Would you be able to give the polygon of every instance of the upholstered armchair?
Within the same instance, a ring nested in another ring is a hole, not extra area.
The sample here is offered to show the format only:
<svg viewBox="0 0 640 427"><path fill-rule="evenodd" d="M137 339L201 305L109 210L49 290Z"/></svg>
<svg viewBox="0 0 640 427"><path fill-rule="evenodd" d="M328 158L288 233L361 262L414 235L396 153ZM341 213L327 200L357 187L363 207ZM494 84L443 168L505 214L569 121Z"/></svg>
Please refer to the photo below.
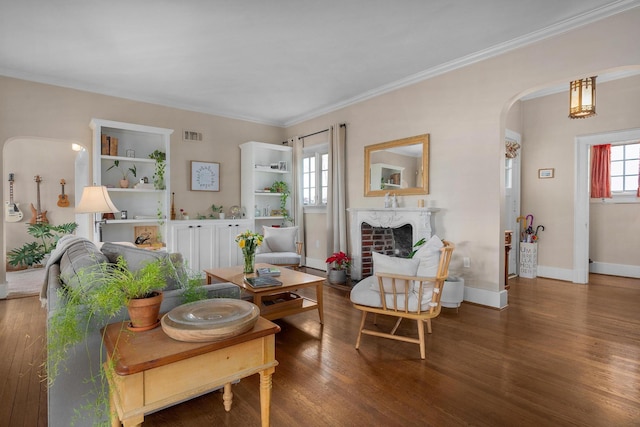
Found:
<svg viewBox="0 0 640 427"><path fill-rule="evenodd" d="M303 243L298 241L298 227L275 227L263 226L263 231L264 239L262 245L258 247L255 257L255 263L264 263L297 269L300 266Z"/></svg>
<svg viewBox="0 0 640 427"><path fill-rule="evenodd" d="M350 297L355 309L363 311L355 348L359 349L362 335L364 334L418 344L422 360L426 357L424 325L426 322L428 333L432 333L431 320L439 315L441 310L441 299L444 282L448 275L448 269L454 246L448 242L432 239L410 260L373 253L374 275L362 280L352 289ZM397 321L390 332L383 332L377 327L373 329L365 328L368 313L374 313L374 325L378 314L396 317ZM416 321L417 325L418 338L395 334L403 318Z"/></svg>

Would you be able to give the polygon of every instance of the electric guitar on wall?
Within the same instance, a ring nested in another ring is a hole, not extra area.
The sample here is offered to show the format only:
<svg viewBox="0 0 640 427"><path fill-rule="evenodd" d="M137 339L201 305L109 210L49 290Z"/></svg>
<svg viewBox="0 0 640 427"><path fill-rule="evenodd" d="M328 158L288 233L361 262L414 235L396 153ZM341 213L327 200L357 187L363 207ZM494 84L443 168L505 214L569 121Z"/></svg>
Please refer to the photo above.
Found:
<svg viewBox="0 0 640 427"><path fill-rule="evenodd" d="M5 220L8 222L18 222L22 220L24 215L19 208L19 204L14 203L13 197L13 193L14 173L10 173L9 176L10 200L5 202Z"/></svg>
<svg viewBox="0 0 640 427"><path fill-rule="evenodd" d="M42 212L40 204L40 183L43 179L38 175L33 178L37 184L37 209L31 204L32 217L29 224L37 224L48 223L46 216L47 211Z"/></svg>
<svg viewBox="0 0 640 427"><path fill-rule="evenodd" d="M63 178L60 182L62 188L61 193L58 197L58 200L57 205L60 207L68 207L70 203L69 202L68 195L65 194L65 190L64 189L66 182Z"/></svg>

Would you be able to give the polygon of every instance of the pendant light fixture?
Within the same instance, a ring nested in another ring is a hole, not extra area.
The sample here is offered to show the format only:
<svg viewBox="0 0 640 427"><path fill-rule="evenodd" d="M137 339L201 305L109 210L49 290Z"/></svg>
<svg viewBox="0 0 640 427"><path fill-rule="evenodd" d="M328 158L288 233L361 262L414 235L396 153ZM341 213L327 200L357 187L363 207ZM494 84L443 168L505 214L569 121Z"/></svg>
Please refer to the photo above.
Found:
<svg viewBox="0 0 640 427"><path fill-rule="evenodd" d="M596 76L594 76L583 79L570 82L570 90L569 94L570 98L569 117L573 119L578 118L585 118L593 116L596 114Z"/></svg>

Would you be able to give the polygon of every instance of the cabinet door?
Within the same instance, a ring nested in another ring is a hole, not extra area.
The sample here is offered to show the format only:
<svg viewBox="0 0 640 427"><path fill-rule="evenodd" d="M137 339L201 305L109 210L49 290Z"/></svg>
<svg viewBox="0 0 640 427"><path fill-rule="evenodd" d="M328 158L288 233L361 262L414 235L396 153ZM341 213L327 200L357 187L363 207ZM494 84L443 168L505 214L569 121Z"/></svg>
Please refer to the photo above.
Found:
<svg viewBox="0 0 640 427"><path fill-rule="evenodd" d="M234 223L236 224L227 224L216 226L216 236L217 268L223 268L242 264L242 257L240 249L235 241L236 237L243 229L240 224Z"/></svg>
<svg viewBox="0 0 640 427"><path fill-rule="evenodd" d="M197 261L194 256L195 253L194 230L193 226L189 225L178 225L172 227L173 231L172 235L173 245L172 252L177 252L181 254L188 268L194 269L198 269Z"/></svg>
<svg viewBox="0 0 640 427"><path fill-rule="evenodd" d="M214 226L206 225L195 225L194 228L196 236L196 245L195 254L198 261L198 271L214 268L215 264L214 231Z"/></svg>

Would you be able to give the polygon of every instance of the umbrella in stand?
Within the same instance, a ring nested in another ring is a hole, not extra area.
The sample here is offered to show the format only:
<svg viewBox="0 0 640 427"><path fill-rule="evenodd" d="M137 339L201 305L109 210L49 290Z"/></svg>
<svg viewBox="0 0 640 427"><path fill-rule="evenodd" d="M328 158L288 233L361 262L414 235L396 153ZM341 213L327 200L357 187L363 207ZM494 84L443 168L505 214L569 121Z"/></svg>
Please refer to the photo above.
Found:
<svg viewBox="0 0 640 427"><path fill-rule="evenodd" d="M526 217L526 220L529 220L529 224L525 231L526 234L528 235L527 240L529 242L533 240L532 237L533 233L534 235L533 226L533 220L534 218L532 214L528 214Z"/></svg>
<svg viewBox="0 0 640 427"><path fill-rule="evenodd" d="M523 216L518 216L516 220L519 224L522 219L522 230L520 234L520 241L526 241L525 236L526 222L526 218Z"/></svg>

